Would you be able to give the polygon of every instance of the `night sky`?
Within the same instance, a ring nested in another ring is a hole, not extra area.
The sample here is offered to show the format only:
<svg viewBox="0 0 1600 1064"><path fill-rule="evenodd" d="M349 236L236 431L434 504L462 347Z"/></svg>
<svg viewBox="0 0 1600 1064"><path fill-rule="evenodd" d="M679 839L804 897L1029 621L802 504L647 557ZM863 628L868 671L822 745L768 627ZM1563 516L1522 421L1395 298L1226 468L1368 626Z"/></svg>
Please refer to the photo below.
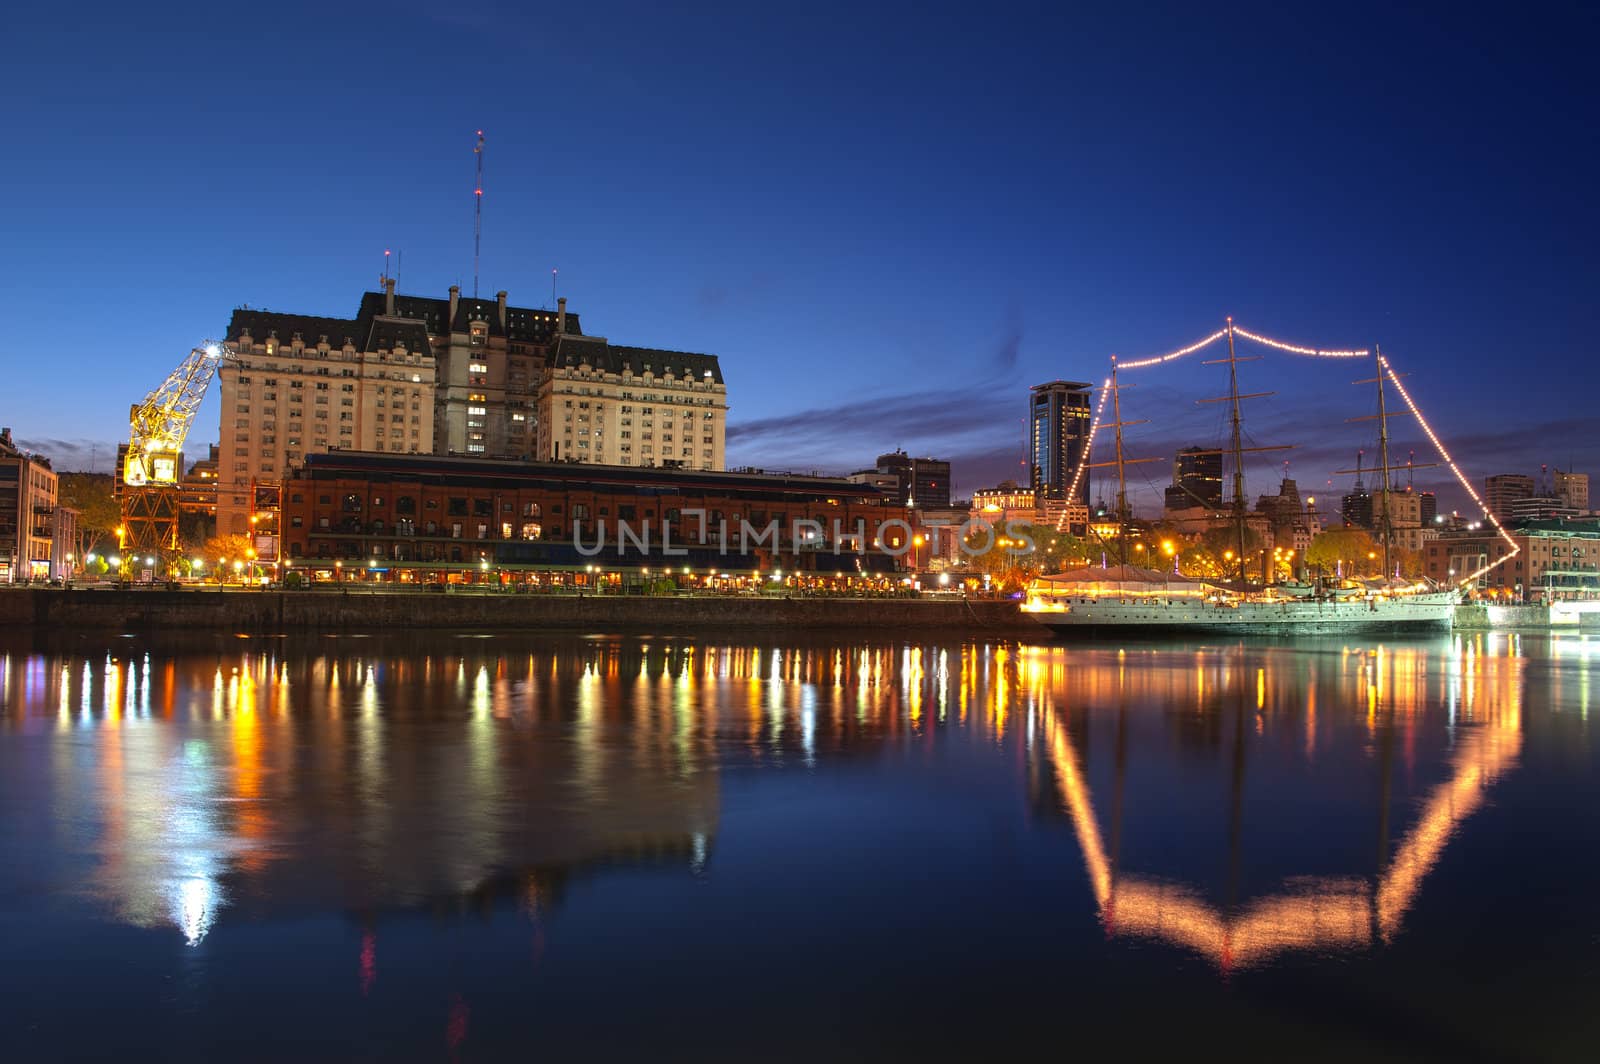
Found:
<svg viewBox="0 0 1600 1064"><path fill-rule="evenodd" d="M1020 474L1026 386L1055 377L1100 380L1109 355L1155 355L1208 334L1229 314L1256 331L1318 346L1383 346L1473 477L1550 465L1600 472L1596 424L1596 82L1591 51L1600 19L1579 9L1478 10L1216 5L847 6L432 5L389 4L26 6L7 15L3 122L0 422L65 468L106 468L129 409L200 339L221 335L234 306L347 317L381 272L385 247L403 252L401 291L441 296L452 282L472 291L472 147L478 127L488 138L480 293L532 307L550 303L552 270L587 330L618 342L719 354L730 389L729 465L847 472L896 447L953 459L962 492ZM1371 373L1274 357L1245 370L1280 393L1251 407L1252 437L1298 443L1290 471L1317 489L1354 458L1372 397L1349 383ZM1214 433L1217 411L1191 403L1226 386L1215 366L1141 378L1129 447L1150 454ZM191 459L218 437L215 393L190 438ZM1143 492L1167 481L1160 465L1140 467ZM1397 424L1401 451L1419 435Z"/></svg>

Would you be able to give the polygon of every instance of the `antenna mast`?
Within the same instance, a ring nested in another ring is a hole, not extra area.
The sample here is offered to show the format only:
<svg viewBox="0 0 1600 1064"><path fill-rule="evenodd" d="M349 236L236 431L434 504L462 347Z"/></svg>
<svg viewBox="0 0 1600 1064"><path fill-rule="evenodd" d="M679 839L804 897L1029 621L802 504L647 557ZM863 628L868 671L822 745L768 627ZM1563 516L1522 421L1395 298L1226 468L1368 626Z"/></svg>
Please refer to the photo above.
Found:
<svg viewBox="0 0 1600 1064"><path fill-rule="evenodd" d="M483 132L480 128L477 132L477 140L474 150L476 170L475 195L474 271L473 297L478 299L479 275L479 261L481 246L481 212L483 189L483 159L485 140Z"/></svg>

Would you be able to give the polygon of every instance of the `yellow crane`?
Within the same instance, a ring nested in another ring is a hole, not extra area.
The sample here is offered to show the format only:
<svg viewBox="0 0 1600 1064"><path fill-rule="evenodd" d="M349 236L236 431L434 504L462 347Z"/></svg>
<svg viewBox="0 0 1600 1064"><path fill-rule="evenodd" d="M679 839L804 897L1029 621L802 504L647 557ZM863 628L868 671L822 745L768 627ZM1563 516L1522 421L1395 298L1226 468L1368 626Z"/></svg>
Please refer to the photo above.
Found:
<svg viewBox="0 0 1600 1064"><path fill-rule="evenodd" d="M194 348L161 385L131 407L129 439L122 471L121 542L124 557L165 556L177 549L179 507L178 484L181 474L181 451L192 422L221 361L234 355L228 346L208 341Z"/></svg>

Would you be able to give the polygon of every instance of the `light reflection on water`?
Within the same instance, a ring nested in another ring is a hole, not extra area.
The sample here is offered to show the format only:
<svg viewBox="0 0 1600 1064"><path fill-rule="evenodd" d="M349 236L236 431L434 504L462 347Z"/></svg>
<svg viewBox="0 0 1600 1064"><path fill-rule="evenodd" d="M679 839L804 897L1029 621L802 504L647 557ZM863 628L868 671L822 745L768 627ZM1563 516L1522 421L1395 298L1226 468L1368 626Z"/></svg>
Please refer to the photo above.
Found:
<svg viewBox="0 0 1600 1064"><path fill-rule="evenodd" d="M234 640L203 648L122 643L108 651L0 650L0 832L45 856L30 868L0 872L0 899L49 897L125 926L170 929L190 948L233 923L324 911L381 914L466 899L507 899L533 921L585 870L678 867L715 882L724 815L754 816L748 797L761 780L806 773L820 793L869 764L868 799L913 822L921 814L889 789L951 753L962 775L1014 792L1036 846L1075 865L1101 935L1111 942L1159 944L1228 974L1294 955L1320 957L1390 948L1426 897L1442 857L1522 762L1530 660L1538 661L1540 688L1587 720L1594 641L1575 636L1542 643L1531 660L1520 637L1485 633L1424 642L1099 646L980 644L697 642L659 638ZM363 995L373 989L376 941L369 925L360 944ZM976 863L990 840L972 839Z"/></svg>

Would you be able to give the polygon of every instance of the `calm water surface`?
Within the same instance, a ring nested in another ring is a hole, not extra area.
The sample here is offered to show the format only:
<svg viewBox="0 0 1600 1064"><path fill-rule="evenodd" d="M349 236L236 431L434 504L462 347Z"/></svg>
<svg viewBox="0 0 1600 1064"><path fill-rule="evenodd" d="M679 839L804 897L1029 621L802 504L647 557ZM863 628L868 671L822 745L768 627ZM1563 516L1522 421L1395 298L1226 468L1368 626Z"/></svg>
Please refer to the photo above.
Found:
<svg viewBox="0 0 1600 1064"><path fill-rule="evenodd" d="M1600 640L1464 634L1421 641L1181 642L1075 645L800 641L732 633L720 638L469 636L39 640L0 645L0 1058L225 1060L822 1059L1223 1052L1242 1058L1592 1059L1600 1032L1600 799L1590 705L1600 715Z"/></svg>

